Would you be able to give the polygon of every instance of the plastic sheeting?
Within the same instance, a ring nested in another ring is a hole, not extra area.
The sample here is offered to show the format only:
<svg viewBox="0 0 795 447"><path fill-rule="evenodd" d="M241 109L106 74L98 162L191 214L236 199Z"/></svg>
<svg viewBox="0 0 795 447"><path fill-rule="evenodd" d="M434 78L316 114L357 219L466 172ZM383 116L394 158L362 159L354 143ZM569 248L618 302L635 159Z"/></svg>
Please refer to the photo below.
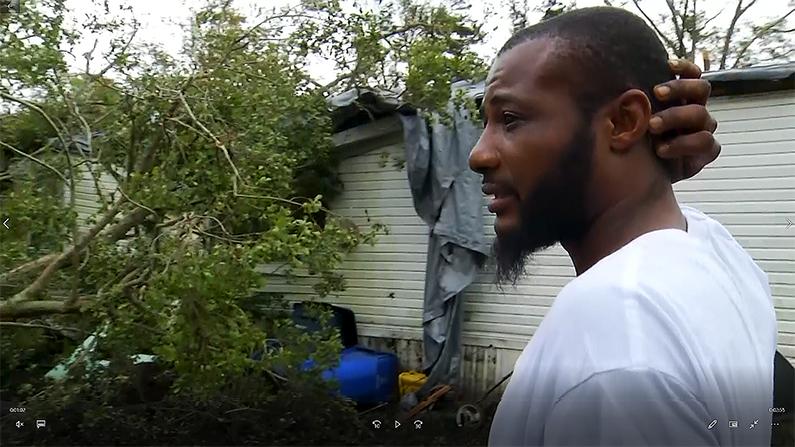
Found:
<svg viewBox="0 0 795 447"><path fill-rule="evenodd" d="M401 115L404 132L407 172L415 209L417 213L430 228L429 234L424 295L423 328L424 368L428 376L427 384L416 394L423 395L436 385L456 383L460 374L464 289L472 283L490 249L485 236L482 205L481 176L469 169L468 158L482 131L481 126L472 121L467 111L456 110L451 103L447 108L453 119L447 126L435 118L431 125L419 115ZM464 89L471 97L481 89L465 83L456 83L453 90Z"/></svg>

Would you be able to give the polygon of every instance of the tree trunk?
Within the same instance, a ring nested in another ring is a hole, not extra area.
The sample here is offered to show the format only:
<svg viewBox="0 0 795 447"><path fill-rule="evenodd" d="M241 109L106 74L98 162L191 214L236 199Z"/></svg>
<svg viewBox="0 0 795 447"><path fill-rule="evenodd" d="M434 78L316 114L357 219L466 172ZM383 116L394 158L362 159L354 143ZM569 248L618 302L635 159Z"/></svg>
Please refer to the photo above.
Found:
<svg viewBox="0 0 795 447"><path fill-rule="evenodd" d="M734 15L727 30L727 33L725 37L719 67L720 71L726 68L726 62L729 52L729 50L737 22L747 9L751 7L757 0L751 0L749 4L743 7L743 0L738 0Z"/></svg>
<svg viewBox="0 0 795 447"><path fill-rule="evenodd" d="M85 301L78 300L73 304L69 304L64 300L35 300L37 301L19 302L18 303L6 302L0 303L0 320L11 320L19 318L64 313L78 312Z"/></svg>
<svg viewBox="0 0 795 447"><path fill-rule="evenodd" d="M101 220L91 228L88 232L84 234L70 247L65 251L55 257L33 283L9 299L7 304L13 304L31 300L44 289L55 272L69 261L71 257L81 253L96 236L102 230L113 220L120 210L126 201L123 197L109 210L106 213Z"/></svg>

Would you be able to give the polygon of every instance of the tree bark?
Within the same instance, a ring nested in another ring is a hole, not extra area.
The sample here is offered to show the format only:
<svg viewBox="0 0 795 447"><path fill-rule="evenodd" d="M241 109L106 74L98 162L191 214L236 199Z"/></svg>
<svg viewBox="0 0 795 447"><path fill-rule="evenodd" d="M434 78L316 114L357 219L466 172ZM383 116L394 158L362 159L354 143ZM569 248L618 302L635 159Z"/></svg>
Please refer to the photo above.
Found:
<svg viewBox="0 0 795 447"><path fill-rule="evenodd" d="M20 302L16 303L6 302L0 303L0 320L11 320L26 317L33 317L43 315L58 314L78 312L82 304L86 302L80 300L70 305L66 301L56 300L35 300L37 301Z"/></svg>
<svg viewBox="0 0 795 447"><path fill-rule="evenodd" d="M122 238L134 227L142 223L150 213L149 211L143 208L137 208L128 214L118 223L109 229L104 235L105 239L109 242L114 242Z"/></svg>
<svg viewBox="0 0 795 447"><path fill-rule="evenodd" d="M684 23L687 12L685 7L685 11L680 17L676 8L672 0L667 0L667 4L671 13L671 18L674 28L676 39L674 51L677 57L687 59L687 53L685 49L684 38ZM679 18L683 19L680 26Z"/></svg>
<svg viewBox="0 0 795 447"><path fill-rule="evenodd" d="M654 30L663 42L676 54L676 44L664 34L662 32L656 25L655 23L641 7L640 8L639 0L632 0L635 6L638 10L644 17L647 21L647 22Z"/></svg>
<svg viewBox="0 0 795 447"><path fill-rule="evenodd" d="M149 215L149 211L141 208L137 208L128 214L118 223L108 229L103 235L107 242L114 242L125 236L129 230L143 222L145 218ZM63 255L63 253L51 253L21 265L0 276L0 284L5 284L14 277L34 272L49 265ZM95 228L107 218L110 222L118 212L117 211L108 217L108 213L103 217L103 221L100 221ZM86 241L89 242L96 234L92 232L89 233L95 235ZM68 252L75 247L71 247ZM113 208L109 212L113 212Z"/></svg>
<svg viewBox="0 0 795 447"><path fill-rule="evenodd" d="M725 69L730 46L734 33L736 25L740 18L757 0L751 0L749 4L743 7L743 0L738 0L734 15L727 30L722 51L719 68L721 70Z"/></svg>
<svg viewBox="0 0 795 447"><path fill-rule="evenodd" d="M0 276L0 284L5 284L13 277L23 275L30 272L36 271L44 267L57 258L58 254L56 253L51 253L21 265L1 275Z"/></svg>
<svg viewBox="0 0 795 447"><path fill-rule="evenodd" d="M737 68L742 58L746 53L752 44L758 39L766 33L771 31L774 27L785 21L795 10L794 8L785 15L771 23L761 29L749 40L739 49L737 53L735 62L732 68Z"/></svg>
<svg viewBox="0 0 795 447"><path fill-rule="evenodd" d="M33 283L9 299L7 304L13 304L31 300L44 289L55 272L69 261L71 257L82 252L101 230L105 228L115 217L118 213L126 200L122 198L103 216L104 217L86 233L82 235L76 243L60 254L55 257Z"/></svg>

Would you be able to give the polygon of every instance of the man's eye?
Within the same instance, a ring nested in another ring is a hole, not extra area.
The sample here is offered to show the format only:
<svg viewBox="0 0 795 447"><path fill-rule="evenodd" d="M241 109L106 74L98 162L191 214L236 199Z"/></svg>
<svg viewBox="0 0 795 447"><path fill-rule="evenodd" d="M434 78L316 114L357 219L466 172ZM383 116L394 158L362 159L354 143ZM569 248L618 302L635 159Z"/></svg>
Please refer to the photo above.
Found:
<svg viewBox="0 0 795 447"><path fill-rule="evenodd" d="M517 115L510 113L504 113L503 116L503 122L505 126L511 126L511 125L516 123L519 121L519 117Z"/></svg>

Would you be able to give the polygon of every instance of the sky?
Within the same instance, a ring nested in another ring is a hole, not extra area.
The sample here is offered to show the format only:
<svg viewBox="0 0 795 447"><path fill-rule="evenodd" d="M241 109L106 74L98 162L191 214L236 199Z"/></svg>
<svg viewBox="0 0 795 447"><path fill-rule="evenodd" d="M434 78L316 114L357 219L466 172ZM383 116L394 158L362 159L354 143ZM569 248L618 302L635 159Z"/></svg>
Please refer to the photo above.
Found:
<svg viewBox="0 0 795 447"><path fill-rule="evenodd" d="M136 36L136 40L161 44L169 53L176 54L181 50L183 33L178 24L187 22L191 14L190 10L201 0L137 0L133 3L133 12L143 26ZM473 16L481 18L490 10L489 19L485 21L485 28L488 32L488 37L485 43L476 49L479 54L489 61L510 35L511 27L505 0L471 0ZM795 5L795 0L757 0L756 4L745 14L744 19L756 23L761 23L765 18L779 17ZM707 12L713 14L723 10L716 20L722 23L729 24L736 3L731 0L700 0ZM237 0L235 4L247 14L252 14L256 7L280 7L294 4L296 0ZM319 61L309 68L314 77L321 82L328 81L335 78L333 65ZM67 6L75 18L95 8L90 0L67 0ZM640 4L651 17L656 18L665 8L665 0L641 0ZM75 54L80 55L90 49L95 38L86 35ZM577 6L582 7L603 5L603 0L577 0ZM84 67L86 61L78 55L78 60L69 61L76 67ZM111 5L111 10L115 9L119 3L129 4L129 2L118 0L107 0ZM106 48L105 39L102 39L94 54L99 54ZM99 68L103 62L96 56L91 66ZM541 13L531 15L529 23L539 20ZM433 3L443 4L445 0L429 0ZM377 3L379 0L359 0L365 2ZM531 5L541 1L530 0ZM636 9L629 7L630 11L638 13ZM701 64L701 60L697 58L696 63Z"/></svg>

